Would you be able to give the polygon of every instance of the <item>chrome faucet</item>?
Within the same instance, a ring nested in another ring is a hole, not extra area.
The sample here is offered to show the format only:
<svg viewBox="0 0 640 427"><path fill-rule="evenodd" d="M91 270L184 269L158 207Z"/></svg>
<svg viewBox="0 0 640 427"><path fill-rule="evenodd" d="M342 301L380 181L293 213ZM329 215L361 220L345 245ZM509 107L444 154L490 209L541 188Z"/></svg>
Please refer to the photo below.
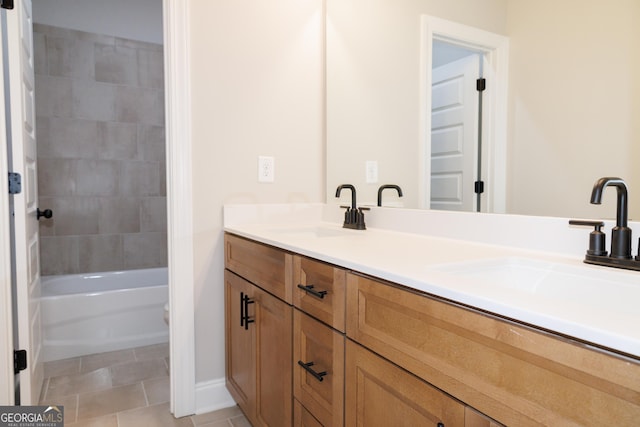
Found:
<svg viewBox="0 0 640 427"><path fill-rule="evenodd" d="M622 179L615 177L602 177L594 185L591 197L591 204L601 204L602 196L604 189L608 186L614 186L617 190L617 204L616 225L612 231L611 251L610 255L612 258L627 259L632 259L632 231L628 226L628 192L626 184Z"/></svg>

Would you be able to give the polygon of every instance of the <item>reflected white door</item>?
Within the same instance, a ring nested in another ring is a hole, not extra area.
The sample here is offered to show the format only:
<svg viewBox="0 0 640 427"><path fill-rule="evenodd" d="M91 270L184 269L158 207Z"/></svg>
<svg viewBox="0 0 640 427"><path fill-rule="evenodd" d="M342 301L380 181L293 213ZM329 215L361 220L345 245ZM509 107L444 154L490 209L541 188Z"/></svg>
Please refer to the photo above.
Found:
<svg viewBox="0 0 640 427"><path fill-rule="evenodd" d="M43 380L41 323L40 318L40 291L39 238L37 216L37 169L34 92L34 68L31 0L15 1L15 9L6 11L7 25L7 57L9 76L8 96L10 100L11 129L10 152L12 164L12 171L20 174L22 178L22 191L18 194L13 195L14 223L15 276L18 330L18 342L20 349L27 350L27 368L19 373L20 405L33 405L38 403Z"/></svg>
<svg viewBox="0 0 640 427"><path fill-rule="evenodd" d="M432 75L432 94L430 204L431 209L470 211L474 211L475 193L474 183L476 179L478 118L478 93L476 87L476 82L480 75L480 55L475 54L436 68Z"/></svg>

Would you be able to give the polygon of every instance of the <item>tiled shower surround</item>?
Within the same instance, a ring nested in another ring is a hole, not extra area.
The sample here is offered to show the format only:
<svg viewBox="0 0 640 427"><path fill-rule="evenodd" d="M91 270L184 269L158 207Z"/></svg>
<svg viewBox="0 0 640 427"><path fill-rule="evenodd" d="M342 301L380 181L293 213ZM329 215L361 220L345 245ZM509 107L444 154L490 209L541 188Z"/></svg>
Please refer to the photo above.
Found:
<svg viewBox="0 0 640 427"><path fill-rule="evenodd" d="M40 209L51 208L54 214L52 219L40 221L41 275L66 274L167 266L166 227L166 193L163 64L163 51L161 45L43 25L34 24L34 37L36 81L36 114L38 148L39 202Z"/></svg>

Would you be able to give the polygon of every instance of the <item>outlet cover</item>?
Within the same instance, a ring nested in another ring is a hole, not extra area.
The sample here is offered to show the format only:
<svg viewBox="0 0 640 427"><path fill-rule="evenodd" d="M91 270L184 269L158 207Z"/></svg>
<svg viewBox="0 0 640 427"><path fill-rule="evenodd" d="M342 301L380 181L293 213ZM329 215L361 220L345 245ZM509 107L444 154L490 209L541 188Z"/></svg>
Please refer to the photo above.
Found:
<svg viewBox="0 0 640 427"><path fill-rule="evenodd" d="M377 183L378 181L378 162L376 161L366 161L365 165L366 173L366 183Z"/></svg>
<svg viewBox="0 0 640 427"><path fill-rule="evenodd" d="M258 156L258 181L267 183L274 182L275 178L275 161L274 157L268 156Z"/></svg>

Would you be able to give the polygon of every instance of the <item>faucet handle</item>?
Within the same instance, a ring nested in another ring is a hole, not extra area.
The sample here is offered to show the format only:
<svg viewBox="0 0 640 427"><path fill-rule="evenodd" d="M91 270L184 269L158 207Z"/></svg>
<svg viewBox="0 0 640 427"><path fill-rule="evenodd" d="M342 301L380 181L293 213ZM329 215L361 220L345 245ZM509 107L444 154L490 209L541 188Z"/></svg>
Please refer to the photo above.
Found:
<svg viewBox="0 0 640 427"><path fill-rule="evenodd" d="M570 220L569 225L586 226L594 227L594 230L590 233L589 242L589 248L587 251L587 255L603 256L607 256L606 245L606 235L600 230L604 225L604 221L586 220Z"/></svg>

